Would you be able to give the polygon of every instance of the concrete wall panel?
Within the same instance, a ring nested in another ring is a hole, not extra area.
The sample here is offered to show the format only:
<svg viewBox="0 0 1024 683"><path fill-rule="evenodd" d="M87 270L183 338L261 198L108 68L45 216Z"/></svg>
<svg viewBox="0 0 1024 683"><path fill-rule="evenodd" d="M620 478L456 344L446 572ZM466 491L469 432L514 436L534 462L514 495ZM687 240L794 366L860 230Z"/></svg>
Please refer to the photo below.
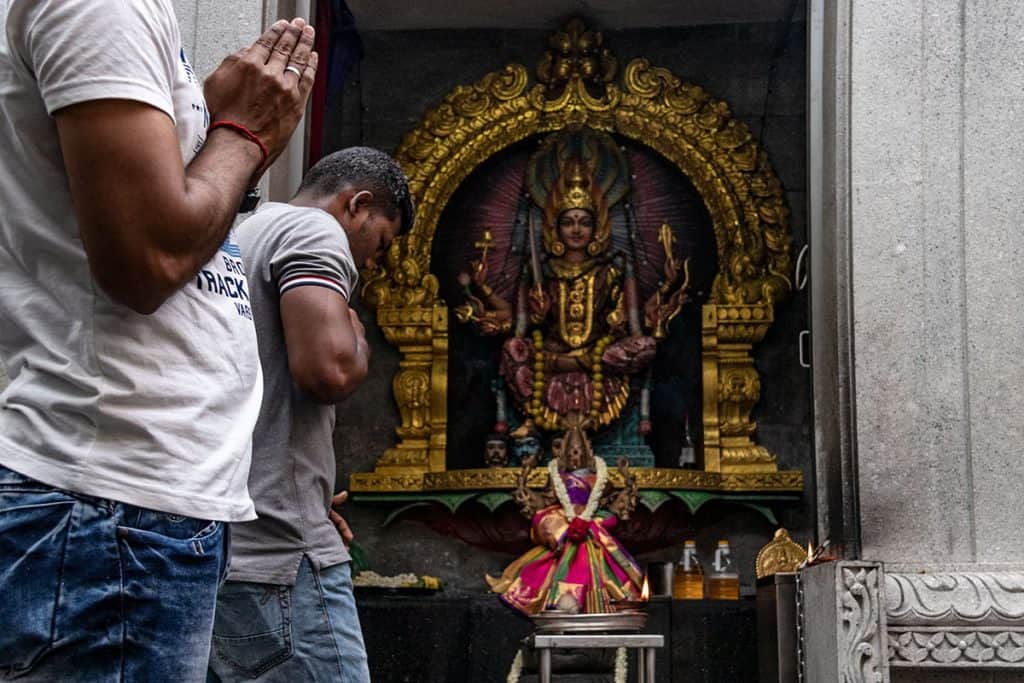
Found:
<svg viewBox="0 0 1024 683"><path fill-rule="evenodd" d="M856 2L853 6L851 167L858 439L863 557L891 562L969 561L974 558L971 525L971 491L962 484L970 469L965 418L963 254L960 116L962 64L959 1L935 2Z"/></svg>
<svg viewBox="0 0 1024 683"><path fill-rule="evenodd" d="M1024 63L1021 59L1024 6L1015 0L993 0L983 3L965 3L964 156L963 168L967 314L972 459L978 560L993 562L1024 561L1024 527L1021 523L1021 492L1024 488L1021 446L1024 441L1024 390L1024 361L1024 327L1021 323L1024 300L1024 234L1019 227L1024 211L1024 175L1021 164L1024 157Z"/></svg>

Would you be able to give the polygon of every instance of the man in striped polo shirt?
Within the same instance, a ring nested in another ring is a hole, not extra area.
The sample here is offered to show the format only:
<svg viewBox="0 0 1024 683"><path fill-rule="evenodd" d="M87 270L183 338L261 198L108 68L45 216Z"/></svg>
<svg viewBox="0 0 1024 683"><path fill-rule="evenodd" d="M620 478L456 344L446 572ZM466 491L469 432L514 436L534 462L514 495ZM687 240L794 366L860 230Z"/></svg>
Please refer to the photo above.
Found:
<svg viewBox="0 0 1024 683"><path fill-rule="evenodd" d="M232 526L232 558L228 580L219 593L210 668L222 680L296 681L303 680L369 681L365 651L352 591L349 553L330 516L336 466L332 435L335 422L334 404L351 395L366 377L370 354L359 318L350 306L360 267L371 267L397 235L411 228L413 211L407 179L391 157L370 148L349 148L326 156L307 173L296 196L288 203L267 203L237 228L237 237L247 275L264 379L263 403L254 433L249 487L259 519Z"/></svg>

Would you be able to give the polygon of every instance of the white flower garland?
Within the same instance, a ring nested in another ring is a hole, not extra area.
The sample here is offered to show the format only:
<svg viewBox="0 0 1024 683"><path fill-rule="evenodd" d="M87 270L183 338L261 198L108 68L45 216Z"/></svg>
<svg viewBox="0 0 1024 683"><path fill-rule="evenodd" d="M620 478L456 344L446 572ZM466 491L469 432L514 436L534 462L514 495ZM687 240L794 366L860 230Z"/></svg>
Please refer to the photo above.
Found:
<svg viewBox="0 0 1024 683"><path fill-rule="evenodd" d="M627 648L621 647L616 650L614 677L614 683L626 683L628 665L627 654Z"/></svg>
<svg viewBox="0 0 1024 683"><path fill-rule="evenodd" d="M516 654L511 666L509 673L506 679L507 683L519 683L523 667L523 651L521 648Z"/></svg>
<svg viewBox="0 0 1024 683"><path fill-rule="evenodd" d="M597 476L595 483L589 495L587 503L583 511L578 517L589 523L598 509L600 498L608 479L608 468L603 458L594 456ZM559 475L557 461L553 459L548 463L548 472L552 486L566 516L567 521L572 522L576 515L574 508L569 499L569 495L564 483Z"/></svg>

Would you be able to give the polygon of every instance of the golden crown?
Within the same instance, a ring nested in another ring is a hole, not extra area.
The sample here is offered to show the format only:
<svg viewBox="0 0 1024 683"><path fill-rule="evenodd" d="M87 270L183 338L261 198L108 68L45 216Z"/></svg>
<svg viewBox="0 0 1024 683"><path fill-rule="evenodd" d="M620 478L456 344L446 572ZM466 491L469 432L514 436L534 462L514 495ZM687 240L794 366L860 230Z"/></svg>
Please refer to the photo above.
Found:
<svg viewBox="0 0 1024 683"><path fill-rule="evenodd" d="M562 194L561 200L557 207L557 214L559 215L571 209L583 209L592 213L595 212L595 203L591 193L591 182L584 169L580 163L574 163L567 169L568 180L564 184L565 189Z"/></svg>

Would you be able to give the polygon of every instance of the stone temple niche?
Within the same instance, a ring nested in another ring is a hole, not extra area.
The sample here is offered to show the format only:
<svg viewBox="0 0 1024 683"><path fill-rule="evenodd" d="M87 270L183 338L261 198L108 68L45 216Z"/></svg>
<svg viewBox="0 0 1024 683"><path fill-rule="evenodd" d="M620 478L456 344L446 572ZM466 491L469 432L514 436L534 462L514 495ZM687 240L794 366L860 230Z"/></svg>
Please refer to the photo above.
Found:
<svg viewBox="0 0 1024 683"><path fill-rule="evenodd" d="M755 349L774 323L776 305L791 294L792 253L788 209L782 187L762 146L726 103L641 57L621 65L600 34L574 19L553 35L535 70L513 63L452 91L403 141L396 155L410 177L417 204L415 229L392 246L385 264L371 275L364 291L387 338L402 354L392 386L401 417L396 444L379 457L372 473L352 475L352 490L365 493L490 492L511 490L522 459L532 454L543 463L572 415L585 421L596 454L612 463L621 456L630 461L641 490L662 492L797 493L803 489L802 472L780 469L775 455L757 441L755 413L762 390ZM574 207L590 217L575 260L557 221Z"/></svg>
<svg viewBox="0 0 1024 683"><path fill-rule="evenodd" d="M730 540L745 596L753 590L755 557L781 525L802 545L813 527L812 497L804 494L812 459L809 377L799 362L798 339L807 325L805 295L793 274L805 232L804 23L788 20L700 25L685 21L670 29L624 29L604 32L577 19L552 29L383 30L364 33L366 56L346 91L337 147L363 143L392 150L409 177L416 203L416 226L393 245L377 271L363 274L362 300L377 318L369 399L341 405L335 441L355 504L347 509L374 572L438 574L447 590L422 601L370 593L359 603L375 615L363 627L388 662L411 662L409 639L393 642L396 621L417 623L415 639L450 653L451 666L433 680L503 680L527 622L518 616L550 603L559 587L524 579L523 567L563 566L566 556L540 539L579 521L559 517L560 494L619 518L599 547L617 542L629 553L612 593L633 599L651 562L677 561L686 538L708 559L721 538ZM718 680L750 680L751 657L724 654L751 651L753 601L661 601L660 611L672 614L672 671L722 669ZM412 607L445 618L436 638L409 616ZM575 602L587 612L609 606L591 584ZM701 646L687 630L697 623L715 623ZM463 623L474 644L441 634ZM381 410L385 393L398 410Z"/></svg>

